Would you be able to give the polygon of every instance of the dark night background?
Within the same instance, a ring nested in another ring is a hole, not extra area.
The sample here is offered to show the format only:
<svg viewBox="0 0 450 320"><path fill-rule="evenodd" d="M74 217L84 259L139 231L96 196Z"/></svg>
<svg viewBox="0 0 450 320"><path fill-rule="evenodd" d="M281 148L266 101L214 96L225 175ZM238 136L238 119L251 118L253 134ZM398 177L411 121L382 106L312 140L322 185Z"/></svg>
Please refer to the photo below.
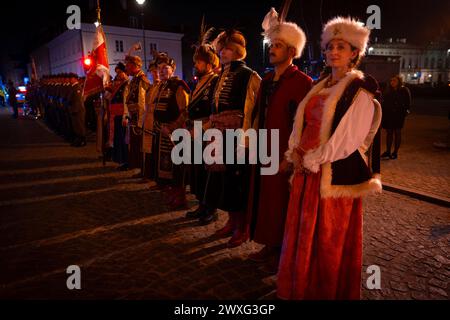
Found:
<svg viewBox="0 0 450 320"><path fill-rule="evenodd" d="M299 304L277 300L276 253L265 262L250 262L250 256L263 247L255 242L248 242L235 249L228 248L228 237L217 236L218 229L226 224L227 214L220 211L218 221L201 227L196 219L189 219L180 207L173 212L170 200L178 200L182 190L156 188L156 182L137 178L139 169L117 170L119 164L108 160L116 152L102 146L123 141L132 126L115 131L120 137L111 136L111 108L102 108L97 94L81 102L77 86L67 91L59 80L55 86L44 83L36 98L33 86L26 104L18 103L18 118L12 117L13 108L0 106L0 300L17 316L23 310L30 310L35 317L40 310L46 319L53 313L63 320L69 315L78 319L89 318L83 306L93 307L91 300L120 300L120 307L100 304L97 319L106 319L105 312L123 315L122 319L140 318L144 312L149 319L199 319L198 314L174 315L174 307L209 307L219 313L218 303L251 311L244 306L277 305L275 313L224 317L230 319L300 319L309 305L312 311L332 310L334 318L341 305L333 303L323 307L314 301ZM374 53L372 69L383 75L376 78L381 85L399 72L418 79L408 82L413 102L400 109L397 95L390 89L388 100L384 91L381 103L396 118L407 116L401 134L401 148L397 159L382 160L381 167L383 194L356 200L364 205L364 215L352 210L351 224L362 218L362 308L374 314L384 305L395 305L396 300L410 300L407 310L425 300L433 300L433 312L438 302L450 300L450 83L450 0L293 0L287 20L298 23L308 35L308 47L298 65L320 71L320 36L323 23L337 15L357 17L365 23L370 15L365 12L370 4L381 7L381 30L373 30L371 41L393 38L393 43L399 43L399 53ZM192 46L197 40L203 14L208 24L218 29L234 27L241 30L248 39L248 65L262 74L264 69L261 22L271 6L279 11L283 0L218 0L200 1L178 0L145 0L145 19L147 29L182 33L183 69L185 80L192 80ZM96 18L96 0L3 0L0 6L0 76L17 73L17 82L22 80L32 52L66 30L67 7L75 3L82 8L82 22L92 24ZM135 0L101 0L102 24L129 27L130 17L139 18L141 9ZM49 300L78 300L82 303L68 305L65 313L43 310L34 302L31 308L23 308L12 301L21 300ZM80 266L82 290L68 290L68 266ZM317 218L315 236L329 227L327 218L332 212L326 212ZM79 127L86 126L86 146L82 147L82 139L75 139L74 119ZM374 290L369 285L377 272L373 267L379 267L382 288ZM293 97L286 97L287 105L269 102L272 110L291 109ZM388 151L385 129L382 133L380 152ZM190 211L197 205L193 193L187 197ZM349 287L345 279L338 284L339 295ZM321 291L309 286L310 297L320 297ZM394 40L400 38L420 47L412 48ZM129 48L114 51L117 61ZM188 175L183 174L183 184L194 185ZM350 303L345 303L341 311L347 316ZM322 199L318 188L302 195L315 194ZM129 146L120 142L123 157ZM115 127L120 129L122 120L119 113ZM74 56L75 63L82 61L80 52ZM42 56L50 58L50 51L44 48ZM346 251L356 243L348 241L345 246ZM211 311L209 319L222 319ZM177 166L185 173L191 170L185 166ZM55 52L65 45L57 42ZM122 300L143 300L132 304ZM323 260L312 266L322 268ZM423 61L423 68L417 66L419 58ZM370 154L376 155L376 143ZM282 212L272 205L275 214ZM272 193L259 195L273 198ZM434 41L436 49L427 45ZM393 54L404 59L392 59ZM255 108L270 108L261 104ZM256 180L247 183L257 186ZM389 112L383 116L389 120Z"/></svg>
<svg viewBox="0 0 450 320"><path fill-rule="evenodd" d="M381 7L381 30L373 30L372 41L376 36L380 39L391 38L407 38L409 43L422 45L450 33L450 2L446 0L395 0L359 0L355 1L331 0L293 0L287 19L298 23L305 31L312 48L312 59L318 59L320 55L317 44L320 38L321 26L330 18L337 15L354 16L365 22L369 15L365 12L369 5L375 4ZM281 0L253 1L234 0L220 1L147 0L145 4L145 16L147 29L181 32L185 34L183 51L185 56L189 56L191 45L196 41L202 15L206 16L207 25L219 28L234 27L244 32L248 40L248 56L246 60L251 67L258 69L262 66L261 33L261 23L264 16L272 6L279 10L282 4ZM32 50L53 38L64 31L67 17L66 8L72 4L78 4L82 10L82 22L91 22L95 21L95 11L96 1L88 0L63 0L59 1L10 1L2 3L2 16L0 20L1 55L0 66L10 58L20 61L25 65L29 62L29 54ZM139 16L140 9L134 0L122 0L127 3L127 10L123 9L119 0L100 0L103 24L128 26L128 15ZM0 68L0 74L4 71Z"/></svg>

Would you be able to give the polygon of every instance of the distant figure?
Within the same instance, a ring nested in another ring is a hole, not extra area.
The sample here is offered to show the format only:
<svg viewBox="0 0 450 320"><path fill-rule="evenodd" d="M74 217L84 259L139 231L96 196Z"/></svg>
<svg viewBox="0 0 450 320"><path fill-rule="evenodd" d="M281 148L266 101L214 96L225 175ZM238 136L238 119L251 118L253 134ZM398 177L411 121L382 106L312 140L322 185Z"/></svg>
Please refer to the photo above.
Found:
<svg viewBox="0 0 450 320"><path fill-rule="evenodd" d="M0 81L0 105L2 106L6 106L6 91L2 83Z"/></svg>
<svg viewBox="0 0 450 320"><path fill-rule="evenodd" d="M9 102L8 100L9 105L13 108L13 118L17 119L18 117L18 108L16 94L17 94L17 90L11 80L8 81L8 87L7 87L9 98Z"/></svg>
<svg viewBox="0 0 450 320"><path fill-rule="evenodd" d="M381 156L381 158L388 159L397 159L399 150L401 143L401 131L404 125L405 117L409 114L409 110L411 103L411 95L409 89L404 86L402 79L398 74L391 79L383 99L382 108L383 113L382 118L382 128L386 130L387 134L386 141L386 151ZM392 144L395 138L394 152L391 153Z"/></svg>
<svg viewBox="0 0 450 320"><path fill-rule="evenodd" d="M115 68L116 76L112 85L110 96L107 98L109 102L109 135L108 133L109 140L108 145L112 147L112 160L119 164L118 171L124 171L128 170L128 145L126 139L126 130L127 128L122 125L122 119L124 106L123 103L123 94L128 82L128 77L125 72L126 66L120 61Z"/></svg>

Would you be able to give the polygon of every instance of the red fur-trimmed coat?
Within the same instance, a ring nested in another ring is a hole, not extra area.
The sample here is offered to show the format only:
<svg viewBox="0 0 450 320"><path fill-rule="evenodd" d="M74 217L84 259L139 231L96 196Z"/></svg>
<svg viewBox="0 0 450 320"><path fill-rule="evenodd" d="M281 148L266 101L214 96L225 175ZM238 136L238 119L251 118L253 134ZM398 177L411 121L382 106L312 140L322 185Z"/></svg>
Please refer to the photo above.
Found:
<svg viewBox="0 0 450 320"><path fill-rule="evenodd" d="M256 106L253 113L253 129L279 129L279 140L278 151L281 162L288 145L289 136L291 132L295 113L298 106L312 86L312 81L310 77L298 70L297 66L290 66L281 76L276 84L272 82L274 76L273 72L267 74L261 83ZM260 165L255 165L252 171L248 213L251 233L255 241L270 246L281 246L283 237L285 220L289 198L289 174L279 172L274 175L260 176ZM270 132L268 132L268 149L270 152Z"/></svg>
<svg viewBox="0 0 450 320"><path fill-rule="evenodd" d="M289 149L286 153L287 159L295 164L296 158L291 155L298 146L301 139L304 122L304 111L309 99L313 96L326 91L328 96L325 102L320 137L320 146L314 150L308 151L303 158L303 166L316 173L320 168L322 172L320 191L322 197L359 197L371 193L381 191L380 158L380 139L381 107L376 99L379 95L378 84L372 77L368 76L357 70L352 70L332 88L325 88L328 77L316 84L298 107L294 125L289 142ZM364 114L365 109L370 111L373 116ZM366 125L360 124L361 120L365 121Z"/></svg>

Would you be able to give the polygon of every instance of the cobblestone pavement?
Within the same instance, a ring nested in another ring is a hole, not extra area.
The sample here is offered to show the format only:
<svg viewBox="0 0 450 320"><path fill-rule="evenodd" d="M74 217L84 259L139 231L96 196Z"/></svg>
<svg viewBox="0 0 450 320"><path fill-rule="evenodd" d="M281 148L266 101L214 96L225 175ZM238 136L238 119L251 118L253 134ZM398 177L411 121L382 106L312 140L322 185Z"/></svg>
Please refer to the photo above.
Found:
<svg viewBox="0 0 450 320"><path fill-rule="evenodd" d="M450 199L450 149L444 150L433 147L433 142L446 140L450 124L447 117L414 114L410 114L406 120L405 127L402 132L402 143L397 160L382 160L382 173L383 181L398 186L417 190L420 194L422 192L432 195L443 197ZM385 138L383 133L382 150L384 153L385 147Z"/></svg>
<svg viewBox="0 0 450 320"><path fill-rule="evenodd" d="M103 167L92 142L86 148L78 149L72 148L37 121L27 119L11 120L2 109L0 115L0 230L0 298L49 299L94 299L103 298L126 299L269 299L274 297L275 277L263 273L257 265L246 260L248 254L259 249L256 243L248 243L237 249L226 249L226 239L215 238L212 233L225 223L225 216L221 213L219 221L209 226L199 227L194 221L185 219L182 211L169 212L163 203L161 194L150 189L150 184L145 184L131 178L134 172L118 173L112 164ZM450 299L450 214L449 209L385 191L381 196L369 197L365 203L363 293L363 299ZM66 287L66 268L71 265L80 265L82 274L82 290L69 291ZM364 284L368 276L365 271L369 265L378 265L381 269L381 290L367 290Z"/></svg>

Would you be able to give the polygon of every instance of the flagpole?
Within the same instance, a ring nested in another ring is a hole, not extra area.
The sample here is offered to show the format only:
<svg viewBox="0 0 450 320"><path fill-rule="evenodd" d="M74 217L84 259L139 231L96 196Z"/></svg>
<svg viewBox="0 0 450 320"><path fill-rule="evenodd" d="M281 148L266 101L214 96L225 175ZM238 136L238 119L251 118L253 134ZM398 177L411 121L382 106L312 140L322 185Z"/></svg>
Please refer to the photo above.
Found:
<svg viewBox="0 0 450 320"><path fill-rule="evenodd" d="M104 167L106 164L106 157L105 136L104 123L104 119L106 112L106 106L104 96L104 92L100 92L100 111L99 109L100 114L99 117L101 117L100 122L101 127L100 131L102 136L101 143L102 143L101 147L102 153L102 162ZM97 16L97 20L99 24L100 27L101 23L101 15L100 0L97 0L97 10L96 8ZM99 130L96 131L99 132Z"/></svg>
<svg viewBox="0 0 450 320"><path fill-rule="evenodd" d="M97 14L97 20L100 24L101 22L101 11L100 4L100 0L97 0L97 10L96 8Z"/></svg>

